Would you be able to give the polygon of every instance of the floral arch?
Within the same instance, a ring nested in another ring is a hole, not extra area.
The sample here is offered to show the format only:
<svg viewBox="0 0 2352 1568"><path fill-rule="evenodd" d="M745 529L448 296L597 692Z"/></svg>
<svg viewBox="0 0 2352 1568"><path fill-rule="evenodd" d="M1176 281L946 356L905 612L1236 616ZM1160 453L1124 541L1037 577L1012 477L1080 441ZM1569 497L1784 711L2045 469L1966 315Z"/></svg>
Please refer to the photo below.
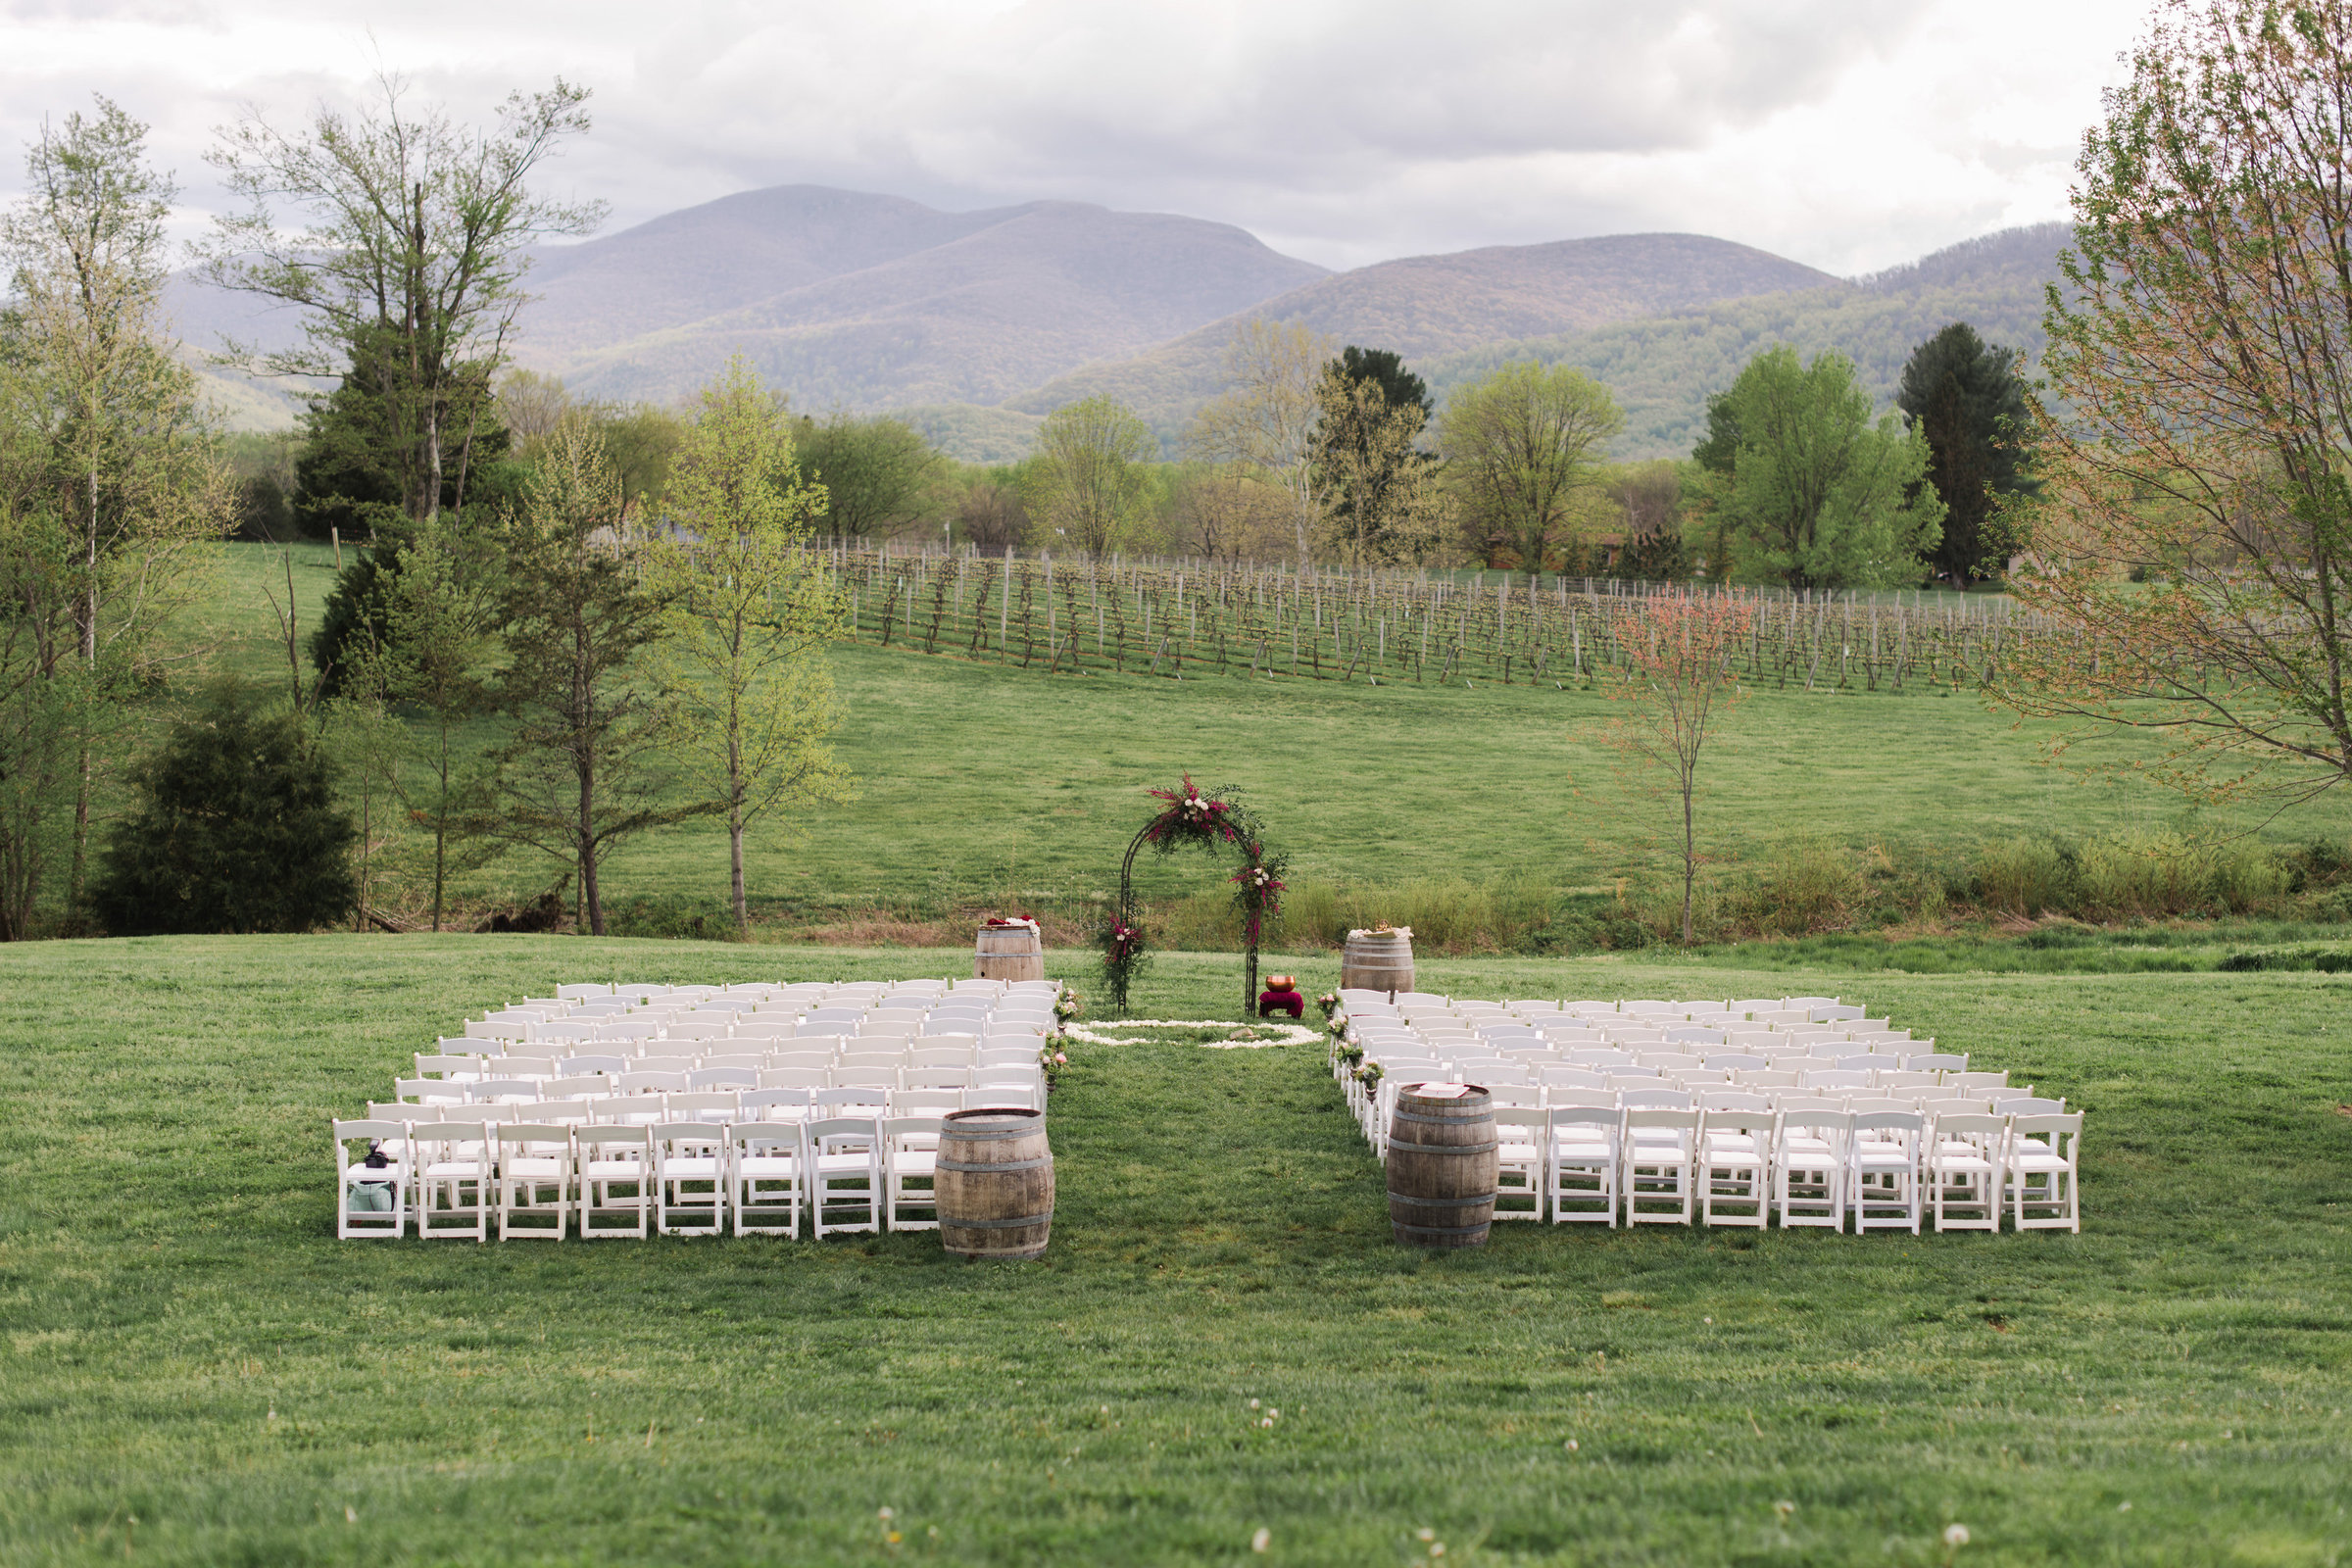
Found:
<svg viewBox="0 0 2352 1568"><path fill-rule="evenodd" d="M1228 879L1235 887L1234 903L1242 914L1247 948L1243 1016L1252 1014L1258 988L1259 950L1265 918L1278 912L1286 858L1266 852L1261 821L1240 802L1238 790L1228 787L1203 793L1187 773L1177 790L1150 790L1163 808L1133 838L1122 861L1117 899L1101 931L1103 975L1113 1010L1127 1011L1131 979L1143 965L1148 946L1131 880L1137 856L1148 846L1163 856L1185 847L1233 852L1242 863Z"/></svg>

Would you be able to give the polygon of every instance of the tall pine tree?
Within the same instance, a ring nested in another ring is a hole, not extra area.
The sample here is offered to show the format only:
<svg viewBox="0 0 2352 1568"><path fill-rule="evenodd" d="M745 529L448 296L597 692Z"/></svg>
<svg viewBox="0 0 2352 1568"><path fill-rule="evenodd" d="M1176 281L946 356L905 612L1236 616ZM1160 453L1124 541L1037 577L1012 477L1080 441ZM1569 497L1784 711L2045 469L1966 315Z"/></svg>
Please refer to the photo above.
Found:
<svg viewBox="0 0 2352 1568"><path fill-rule="evenodd" d="M1954 322L1915 349L1898 383L1896 402L1931 449L1927 477L1946 506L1941 541L1929 557L1936 574L1958 585L2000 573L2008 554L2008 532L2001 524L1998 508L2006 498L2034 493L2039 486L2027 474L2028 455L2021 444L2028 429L2029 412L2016 350L1990 346L1966 322Z"/></svg>

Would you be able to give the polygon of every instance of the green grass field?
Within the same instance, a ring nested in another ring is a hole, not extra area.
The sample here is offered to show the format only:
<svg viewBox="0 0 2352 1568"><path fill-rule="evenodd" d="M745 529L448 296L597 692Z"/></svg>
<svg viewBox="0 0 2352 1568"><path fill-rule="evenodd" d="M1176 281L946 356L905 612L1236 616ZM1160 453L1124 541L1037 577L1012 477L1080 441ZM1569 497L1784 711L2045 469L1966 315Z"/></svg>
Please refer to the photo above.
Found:
<svg viewBox="0 0 2352 1568"><path fill-rule="evenodd" d="M1549 891L1608 892L1619 878L1663 870L1672 857L1673 810L1601 739L1612 705L1601 693L1479 682L1473 690L1238 677L1057 676L851 643L834 656L846 716L838 752L858 779L858 799L752 838L751 894L771 918L806 920L861 908L938 915L978 906L1064 906L1108 896L1125 843L1154 808L1142 792L1191 770L1200 783L1239 785L1267 818L1275 845L1294 855L1294 878L1349 887L1524 880ZM1946 846L2053 829L2077 835L2181 824L2180 799L2150 786L2045 765L2042 726L2020 726L1974 696L1759 693L1737 710L1705 774L1701 832L1726 865L1767 864L1800 842ZM719 901L726 885L724 830L709 819L633 840L609 864L608 897ZM264 690L284 685L283 646L272 647L262 574L279 572L275 551L233 545L209 620L221 640L220 665ZM2347 836L2340 807L2329 801L2275 819L2215 817L2281 842ZM479 894L535 893L563 875L551 861L514 856L474 880ZM1147 897L1167 900L1215 884L1208 861L1141 862ZM306 628L333 577L325 548L294 551ZM2126 739L2084 747L2082 760L2148 756L2147 743Z"/></svg>
<svg viewBox="0 0 2352 1568"><path fill-rule="evenodd" d="M1465 995L1846 994L2087 1109L2084 1233L1933 1237L1502 1227L1481 1252L1420 1257L1388 1241L1379 1175L1315 1050L1213 1051L1178 1044L1082 1051L1051 1107L1061 1200L1051 1253L1029 1266L951 1263L927 1234L814 1243L337 1244L325 1122L383 1093L408 1054L469 1009L571 978L720 979L943 974L967 956L534 939L302 937L21 944L0 956L0 1561L874 1563L2335 1564L2352 1558L2352 1118L2342 1113L2351 978L2309 974L1909 975L1584 960L1428 961L1423 982ZM1136 998L1142 1015L1217 1017L1232 1007L1233 958L1163 954ZM1335 978L1327 956L1297 964L1313 989Z"/></svg>

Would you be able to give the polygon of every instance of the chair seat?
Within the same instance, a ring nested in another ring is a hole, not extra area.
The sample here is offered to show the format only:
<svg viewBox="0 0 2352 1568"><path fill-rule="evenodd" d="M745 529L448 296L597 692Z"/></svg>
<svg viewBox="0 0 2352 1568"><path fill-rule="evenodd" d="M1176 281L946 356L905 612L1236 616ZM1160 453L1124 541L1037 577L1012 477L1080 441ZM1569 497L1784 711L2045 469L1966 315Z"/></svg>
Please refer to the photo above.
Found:
<svg viewBox="0 0 2352 1568"><path fill-rule="evenodd" d="M484 1175L484 1166L480 1160L460 1160L433 1161L425 1167L424 1176L426 1180L450 1180L478 1179Z"/></svg>
<svg viewBox="0 0 2352 1568"><path fill-rule="evenodd" d="M892 1156L888 1163L892 1173L900 1176L932 1175L936 1173L937 1153L935 1150L907 1150Z"/></svg>
<svg viewBox="0 0 2352 1568"><path fill-rule="evenodd" d="M664 1175L672 1179L709 1180L717 1178L721 1162L715 1157L702 1156L670 1157L661 1163Z"/></svg>
<svg viewBox="0 0 2352 1568"><path fill-rule="evenodd" d="M868 1173L874 1167L871 1157L865 1152L850 1153L827 1153L818 1155L812 1163L817 1173L825 1175L840 1174L844 1175Z"/></svg>
<svg viewBox="0 0 2352 1568"><path fill-rule="evenodd" d="M2039 1153L2026 1152L2013 1155L2010 1164L2011 1171L2023 1173L2062 1173L2070 1170L2069 1162L2062 1157L2045 1152Z"/></svg>
<svg viewBox="0 0 2352 1568"><path fill-rule="evenodd" d="M734 1165L737 1173L745 1178L764 1179L783 1178L797 1176L802 1162L794 1155L746 1155L738 1158Z"/></svg>

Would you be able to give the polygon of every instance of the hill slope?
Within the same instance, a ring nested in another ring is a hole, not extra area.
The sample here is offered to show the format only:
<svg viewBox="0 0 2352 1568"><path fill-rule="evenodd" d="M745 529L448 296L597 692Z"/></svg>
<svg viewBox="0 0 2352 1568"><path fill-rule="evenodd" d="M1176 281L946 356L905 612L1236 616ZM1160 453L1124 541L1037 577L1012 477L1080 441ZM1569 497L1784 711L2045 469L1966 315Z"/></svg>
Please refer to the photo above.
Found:
<svg viewBox="0 0 2352 1568"><path fill-rule="evenodd" d="M1091 393L1108 393L1134 406L1169 436L1219 384L1223 355L1236 326L1250 316L1297 321L1346 341L1394 349L1416 363L1492 344L1577 331L1747 296L1833 284L1830 274L1732 242L1690 234L1644 234L1488 248L1383 263L1328 277L1240 311L1131 360L1091 366L1009 401L1012 409L1038 414Z"/></svg>
<svg viewBox="0 0 2352 1568"><path fill-rule="evenodd" d="M951 402L992 404L1088 362L1131 354L1327 274L1320 266L1279 255L1240 228L1175 215L1119 213L1080 203L1048 202L953 214L898 198L796 184L744 193L677 212L600 239L541 252L528 280L537 297L521 318L517 363L561 375L590 396L665 402L708 380L738 349L804 407L874 408ZM206 350L227 335L274 346L291 338L293 318L180 277L171 300L183 338Z"/></svg>
<svg viewBox="0 0 2352 1568"><path fill-rule="evenodd" d="M2045 343L2040 323L2046 283L2056 276L2055 255L2071 234L2065 223L2046 223L2003 231L1948 248L1902 268L1826 288L1733 301L1648 319L1614 323L1594 330L1493 345L1415 366L1440 394L1508 359L1578 365L1613 390L1628 418L1614 456L1632 459L1687 455L1703 432L1705 397L1730 385L1749 357L1775 343L1787 342L1808 357L1831 348L1855 359L1862 380L1882 405L1890 403L1902 367L1915 347L1950 321L1967 320L1992 343L2022 349L2036 359Z"/></svg>

